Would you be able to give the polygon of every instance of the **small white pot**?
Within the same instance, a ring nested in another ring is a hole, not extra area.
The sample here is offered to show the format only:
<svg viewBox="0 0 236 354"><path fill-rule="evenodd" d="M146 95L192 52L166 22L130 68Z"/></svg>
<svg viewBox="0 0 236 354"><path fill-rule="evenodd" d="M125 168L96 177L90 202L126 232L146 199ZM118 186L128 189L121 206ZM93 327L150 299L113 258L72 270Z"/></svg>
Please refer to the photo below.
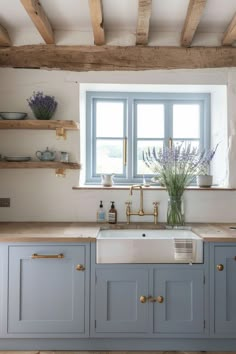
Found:
<svg viewBox="0 0 236 354"><path fill-rule="evenodd" d="M211 187L212 185L213 176L211 175L201 175L197 176L197 185L200 187Z"/></svg>

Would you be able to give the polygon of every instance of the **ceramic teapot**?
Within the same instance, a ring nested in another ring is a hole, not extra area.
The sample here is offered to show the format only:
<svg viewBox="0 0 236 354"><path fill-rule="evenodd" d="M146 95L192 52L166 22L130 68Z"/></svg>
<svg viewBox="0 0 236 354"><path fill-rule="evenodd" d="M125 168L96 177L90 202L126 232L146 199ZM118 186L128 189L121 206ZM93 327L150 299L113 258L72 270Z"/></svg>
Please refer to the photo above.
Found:
<svg viewBox="0 0 236 354"><path fill-rule="evenodd" d="M111 187L113 183L113 178L114 174L102 174L101 177L101 182L103 186L107 187Z"/></svg>
<svg viewBox="0 0 236 354"><path fill-rule="evenodd" d="M47 149L44 151L36 151L36 156L39 160L44 161L51 161L55 160L56 154L54 151L50 151L47 146Z"/></svg>

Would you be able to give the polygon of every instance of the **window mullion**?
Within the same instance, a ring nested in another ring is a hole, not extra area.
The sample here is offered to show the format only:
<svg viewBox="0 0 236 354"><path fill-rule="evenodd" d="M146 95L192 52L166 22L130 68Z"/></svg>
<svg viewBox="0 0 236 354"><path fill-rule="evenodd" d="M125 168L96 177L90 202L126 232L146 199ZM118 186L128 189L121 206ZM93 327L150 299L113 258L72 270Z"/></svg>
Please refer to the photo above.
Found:
<svg viewBox="0 0 236 354"><path fill-rule="evenodd" d="M165 127L164 144L166 146L168 146L169 138L172 138L173 140L173 102L169 101L166 101L162 103L164 103L165 111Z"/></svg>
<svg viewBox="0 0 236 354"><path fill-rule="evenodd" d="M130 94L127 100L127 116L126 114L127 120L126 124L127 134L126 132L127 140L127 160L126 171L126 175L127 181L128 181L132 180L133 166L133 151L134 143L133 139L134 131L134 111L133 113L134 108L134 104L133 99L131 95Z"/></svg>

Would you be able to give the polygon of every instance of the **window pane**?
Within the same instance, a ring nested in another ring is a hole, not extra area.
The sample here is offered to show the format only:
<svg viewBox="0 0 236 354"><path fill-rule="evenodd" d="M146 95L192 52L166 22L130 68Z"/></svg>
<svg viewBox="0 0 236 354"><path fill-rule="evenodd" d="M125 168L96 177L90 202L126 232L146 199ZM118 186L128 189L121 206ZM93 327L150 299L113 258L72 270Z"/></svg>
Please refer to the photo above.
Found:
<svg viewBox="0 0 236 354"><path fill-rule="evenodd" d="M96 137L123 137L124 125L124 106L123 102L114 102L102 101L98 101L96 105Z"/></svg>
<svg viewBox="0 0 236 354"><path fill-rule="evenodd" d="M161 140L159 141L140 141L138 142L137 151L137 174L141 174L142 175L152 174L152 172L146 165L143 161L143 151L147 149L148 148L156 147L157 149L159 148L163 148L163 141Z"/></svg>
<svg viewBox="0 0 236 354"><path fill-rule="evenodd" d="M173 138L199 138L200 136L200 106L197 104L176 104L174 105L173 106Z"/></svg>
<svg viewBox="0 0 236 354"><path fill-rule="evenodd" d="M162 104L138 104L137 107L137 134L138 138L163 138L164 136L164 105Z"/></svg>
<svg viewBox="0 0 236 354"><path fill-rule="evenodd" d="M96 162L97 160L96 174L107 173L123 174L123 141L119 140L97 140L96 147Z"/></svg>

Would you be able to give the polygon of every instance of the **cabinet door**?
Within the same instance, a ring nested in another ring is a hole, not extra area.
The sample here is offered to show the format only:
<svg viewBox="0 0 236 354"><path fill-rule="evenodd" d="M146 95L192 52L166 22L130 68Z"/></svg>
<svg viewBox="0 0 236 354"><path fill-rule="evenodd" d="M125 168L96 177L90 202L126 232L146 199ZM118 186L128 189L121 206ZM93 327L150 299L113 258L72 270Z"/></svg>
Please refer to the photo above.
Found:
<svg viewBox="0 0 236 354"><path fill-rule="evenodd" d="M186 269L176 270L176 268L170 268L166 269L154 269L154 297L163 297L154 303L154 333L174 333L178 334L191 333L202 333L204 330L204 274L202 270L190 270Z"/></svg>
<svg viewBox="0 0 236 354"><path fill-rule="evenodd" d="M142 269L132 269L124 268L120 269L110 267L107 269L104 268L96 270L95 301L95 317L96 325L95 331L98 333L144 333L148 331L148 301L142 304L140 301L140 296L148 296L148 270Z"/></svg>
<svg viewBox="0 0 236 354"><path fill-rule="evenodd" d="M21 333L30 337L51 337L58 333L60 337L74 336L74 337L88 334L88 302L89 296L87 282L87 273L90 269L80 270L76 270L77 264L83 264L87 269L88 263L88 259L86 259L86 247L89 245L77 245L73 246L61 245L37 245L31 246L9 246L9 297L8 320L8 334ZM85 321L85 312L87 316Z"/></svg>
<svg viewBox="0 0 236 354"><path fill-rule="evenodd" d="M215 247L214 282L215 310L215 318L214 329L215 333L219 333L231 335L236 336L236 257L236 247L230 246L227 247L221 246L219 247ZM217 267L217 265L222 267Z"/></svg>

